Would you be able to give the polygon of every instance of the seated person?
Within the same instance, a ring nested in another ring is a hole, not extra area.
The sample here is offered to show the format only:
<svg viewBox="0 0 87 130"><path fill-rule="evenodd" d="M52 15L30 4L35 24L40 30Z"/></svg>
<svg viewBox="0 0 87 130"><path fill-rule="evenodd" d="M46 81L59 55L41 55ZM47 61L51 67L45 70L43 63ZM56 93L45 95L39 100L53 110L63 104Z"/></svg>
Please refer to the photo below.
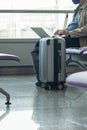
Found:
<svg viewBox="0 0 87 130"><path fill-rule="evenodd" d="M79 47L86 46L87 44L87 0L73 0L72 1L74 4L78 4L77 8L75 9L72 22L66 27L66 29L57 30L54 34L55 35L66 35L62 38L64 38L66 42L66 48L73 47ZM35 69L35 73L37 78L36 86L41 86L41 81L39 79L39 63L36 64L35 56L36 55L32 55L34 65ZM39 42L38 40L35 44L35 47L33 52L37 53L39 56ZM39 62L39 61L40 60L36 61ZM34 56L34 59L33 57Z"/></svg>

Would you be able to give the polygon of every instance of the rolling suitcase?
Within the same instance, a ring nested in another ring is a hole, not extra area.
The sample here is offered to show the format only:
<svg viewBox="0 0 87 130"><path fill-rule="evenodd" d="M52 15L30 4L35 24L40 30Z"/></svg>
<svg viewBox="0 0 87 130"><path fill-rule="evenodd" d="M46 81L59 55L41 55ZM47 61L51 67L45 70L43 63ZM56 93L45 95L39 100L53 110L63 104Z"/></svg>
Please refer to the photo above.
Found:
<svg viewBox="0 0 87 130"><path fill-rule="evenodd" d="M64 38L55 36L56 37L51 37L43 38L40 40L39 53L39 78L41 82L42 82L46 89L60 89L64 88L64 85L66 73L65 70L66 70L65 63L66 58L65 47L65 40Z"/></svg>

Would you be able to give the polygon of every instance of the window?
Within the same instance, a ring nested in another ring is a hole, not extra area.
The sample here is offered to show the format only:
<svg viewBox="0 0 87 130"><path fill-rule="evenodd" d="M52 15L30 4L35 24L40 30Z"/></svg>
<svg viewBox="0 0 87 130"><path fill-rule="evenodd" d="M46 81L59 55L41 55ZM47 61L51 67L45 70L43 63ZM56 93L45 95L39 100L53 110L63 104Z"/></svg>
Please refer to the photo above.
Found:
<svg viewBox="0 0 87 130"><path fill-rule="evenodd" d="M36 0L38 1L32 0L1 0L0 3L0 34L0 38L35 38L33 37L38 38L38 36L31 30L31 26L40 26L44 28L47 31L52 34L56 28L62 28L64 23L65 15L67 14L63 13L59 14L60 13L39 13L34 12L24 13L25 10L59 10L70 10L72 7L72 11L75 7L75 5L71 3L73 2L69 0L66 1L64 0L63 1L59 0L48 0L50 1L44 0ZM18 12L16 11L15 13L10 11L18 10ZM72 15L72 14L70 14L69 22ZM20 13L19 10L22 10ZM6 13L5 11L6 9Z"/></svg>
<svg viewBox="0 0 87 130"><path fill-rule="evenodd" d="M47 0L49 1L45 0L35 0L37 1L33 0L0 0L0 9L30 9L28 10L33 9L72 9L76 6L73 4L72 5L72 0Z"/></svg>

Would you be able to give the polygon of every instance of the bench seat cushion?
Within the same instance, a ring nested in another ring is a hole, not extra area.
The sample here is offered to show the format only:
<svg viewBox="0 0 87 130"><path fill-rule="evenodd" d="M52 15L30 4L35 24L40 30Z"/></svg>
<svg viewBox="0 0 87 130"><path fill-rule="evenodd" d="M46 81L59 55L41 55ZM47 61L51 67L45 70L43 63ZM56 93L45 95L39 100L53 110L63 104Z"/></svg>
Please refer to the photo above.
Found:
<svg viewBox="0 0 87 130"><path fill-rule="evenodd" d="M76 87L87 88L87 71L83 71L81 72L77 72L70 75L66 78L66 84L67 86Z"/></svg>
<svg viewBox="0 0 87 130"><path fill-rule="evenodd" d="M0 53L0 60L11 60L19 62L20 60L20 58L18 56L10 54Z"/></svg>

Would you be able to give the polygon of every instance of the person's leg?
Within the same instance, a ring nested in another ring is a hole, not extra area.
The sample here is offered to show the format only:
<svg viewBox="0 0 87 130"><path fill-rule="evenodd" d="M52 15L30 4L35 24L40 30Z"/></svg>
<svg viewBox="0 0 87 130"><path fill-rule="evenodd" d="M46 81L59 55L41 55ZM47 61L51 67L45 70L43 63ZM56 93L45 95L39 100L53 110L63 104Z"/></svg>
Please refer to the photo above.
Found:
<svg viewBox="0 0 87 130"><path fill-rule="evenodd" d="M35 43L34 48L34 50L39 50L39 45L40 41L39 40Z"/></svg>
<svg viewBox="0 0 87 130"><path fill-rule="evenodd" d="M66 43L66 48L73 47L80 47L80 45L79 38L71 38L70 36L66 36L62 38L64 38L65 39Z"/></svg>
<svg viewBox="0 0 87 130"><path fill-rule="evenodd" d="M36 76L37 81L36 84L35 82L36 86L41 86L42 83L39 79L39 41L37 41L34 46L34 49L31 53L33 61L34 71L34 72Z"/></svg>
<svg viewBox="0 0 87 130"><path fill-rule="evenodd" d="M65 37L64 38L66 42L66 48L79 48L80 46L79 38L72 38L69 36ZM68 54L66 57L66 66L69 65L70 62L72 62L73 58L72 59L73 55L72 54Z"/></svg>

